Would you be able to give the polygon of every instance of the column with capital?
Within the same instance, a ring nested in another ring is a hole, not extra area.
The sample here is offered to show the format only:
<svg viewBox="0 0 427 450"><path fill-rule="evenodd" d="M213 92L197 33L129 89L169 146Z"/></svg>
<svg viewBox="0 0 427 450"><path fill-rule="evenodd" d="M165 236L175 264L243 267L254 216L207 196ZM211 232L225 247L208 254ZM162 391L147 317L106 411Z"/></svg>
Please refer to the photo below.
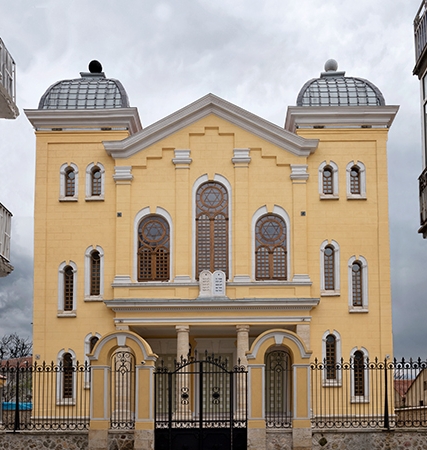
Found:
<svg viewBox="0 0 427 450"><path fill-rule="evenodd" d="M236 385L237 389L237 405L235 420L246 420L247 410L247 386L246 373L238 371L236 373L237 381ZM249 349L249 325L236 325L237 335L237 360L239 365L244 367L246 372L248 363L246 353Z"/></svg>
<svg viewBox="0 0 427 450"><path fill-rule="evenodd" d="M188 366L184 366L182 369L177 371L175 380L176 392L176 403L175 414L177 420L191 420L191 402L190 379ZM189 354L189 326L186 325L175 326L177 334L177 363L180 364L188 360Z"/></svg>

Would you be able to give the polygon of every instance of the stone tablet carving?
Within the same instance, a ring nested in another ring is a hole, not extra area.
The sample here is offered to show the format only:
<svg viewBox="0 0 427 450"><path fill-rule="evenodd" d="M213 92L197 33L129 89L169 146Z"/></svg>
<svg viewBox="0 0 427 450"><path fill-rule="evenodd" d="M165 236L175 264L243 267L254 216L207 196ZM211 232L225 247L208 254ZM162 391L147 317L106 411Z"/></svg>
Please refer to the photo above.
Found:
<svg viewBox="0 0 427 450"><path fill-rule="evenodd" d="M208 270L204 270L200 273L199 280L199 297L225 297L225 289L226 285L225 274L223 271L216 270L213 274Z"/></svg>

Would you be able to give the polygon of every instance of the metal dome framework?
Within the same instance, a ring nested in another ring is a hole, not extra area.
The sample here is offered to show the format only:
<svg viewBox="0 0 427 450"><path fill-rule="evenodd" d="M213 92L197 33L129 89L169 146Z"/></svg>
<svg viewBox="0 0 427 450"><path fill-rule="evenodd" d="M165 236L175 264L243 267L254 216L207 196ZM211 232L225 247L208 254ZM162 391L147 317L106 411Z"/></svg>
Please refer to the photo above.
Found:
<svg viewBox="0 0 427 450"><path fill-rule="evenodd" d="M81 79L63 80L58 82L49 87L40 100L38 109L47 110L65 110L88 109L103 109L126 108L130 106L127 94L122 84L118 80L112 79L107 79L103 73L81 73Z"/></svg>
<svg viewBox="0 0 427 450"><path fill-rule="evenodd" d="M367 80L361 78L345 77L343 72L335 72L333 73L327 72L321 74L320 78L309 80L302 88L297 98L297 106L385 106L385 100L380 90L373 84Z"/></svg>

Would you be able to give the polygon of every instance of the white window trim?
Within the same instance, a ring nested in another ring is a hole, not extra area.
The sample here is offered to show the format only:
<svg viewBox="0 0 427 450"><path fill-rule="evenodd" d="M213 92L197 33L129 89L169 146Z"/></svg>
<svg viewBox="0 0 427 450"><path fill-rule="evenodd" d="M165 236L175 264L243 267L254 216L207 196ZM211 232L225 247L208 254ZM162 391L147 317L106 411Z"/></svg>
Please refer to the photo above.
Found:
<svg viewBox="0 0 427 450"><path fill-rule="evenodd" d="M355 200L360 199L364 200L367 198L366 193L366 170L365 166L362 162L358 161L350 161L346 167L346 177L347 199L350 200ZM352 166L356 166L359 168L360 180L360 194L355 194L351 193L350 184L351 186L350 179L350 174Z"/></svg>
<svg viewBox="0 0 427 450"><path fill-rule="evenodd" d="M60 168L60 192L59 201L65 202L70 201L78 201L78 166L73 163L64 163ZM74 196L65 196L65 184L66 169L70 167L73 169L75 174L75 185Z"/></svg>
<svg viewBox="0 0 427 450"><path fill-rule="evenodd" d="M76 375L77 371L72 371L73 381L73 398L62 398L63 374L63 370L58 370L56 377L56 405L66 405L72 406L76 404L76 392L77 384ZM57 357L57 363L58 367L62 365L63 357L65 353L70 353L72 357L72 363L75 367L77 359L74 351L70 349L66 350L65 349L61 349Z"/></svg>
<svg viewBox="0 0 427 450"><path fill-rule="evenodd" d="M134 238L133 261L133 278L134 282L145 285L156 283L161 283L170 282L173 278L173 225L172 218L168 212L161 207L156 207L155 212L151 212L150 207L145 207L137 213L134 219ZM142 219L148 215L152 215L150 214L155 214L161 216L168 222L170 235L169 246L170 244L169 251L170 260L169 263L169 280L165 281L149 281L139 282L137 281L138 277L138 242L138 231L139 225Z"/></svg>
<svg viewBox="0 0 427 450"><path fill-rule="evenodd" d="M84 301L102 301L104 294L104 252L101 246L89 246L85 252L85 270ZM91 280L91 254L93 250L98 250L100 257L100 294L95 296L90 294Z"/></svg>
<svg viewBox="0 0 427 450"><path fill-rule="evenodd" d="M105 185L105 168L101 163L97 162L96 164L94 163L89 164L86 169L86 196L85 201L104 201ZM100 170L101 176L101 195L97 196L92 196L92 169L97 166Z"/></svg>
<svg viewBox="0 0 427 450"><path fill-rule="evenodd" d="M342 359L342 354L341 337L339 333L335 330L332 331L326 330L322 337L322 364L326 364L326 340L327 336L331 335L335 336L336 342L336 358L335 363L340 365L336 372L337 374L337 378L332 380L326 378L327 373L326 372L326 366L323 372L323 386L327 387L342 386L342 371L341 367Z"/></svg>
<svg viewBox="0 0 427 450"><path fill-rule="evenodd" d="M320 164L318 171L318 179L319 193L320 199L325 200L335 200L339 199L338 168L337 164L332 161L327 162L325 161ZM323 169L327 166L331 166L333 173L332 172L333 181L332 179L333 185L333 194L323 194Z"/></svg>
<svg viewBox="0 0 427 450"><path fill-rule="evenodd" d="M369 371L367 367L367 363L369 359L369 355L367 350L363 347L359 348L354 346L350 353L350 362L353 366L354 359L354 355L356 351L361 351L363 354L363 363L365 367L364 370L364 396L355 396L354 393L354 370L355 369L351 368L351 403L369 403Z"/></svg>
<svg viewBox="0 0 427 450"><path fill-rule="evenodd" d="M281 207L277 205L274 205L272 213L268 211L267 207L265 205L261 207L253 214L252 219L251 227L252 231L252 249L251 253L252 265L252 280L258 283L271 282L275 280L256 280L256 259L255 255L256 247L256 224L259 219L263 216L267 214L273 214L277 215L283 219L286 225L286 231L287 269L287 277L286 282L291 280L290 276L291 274L290 266L291 262L290 255L290 220L289 216L285 210Z"/></svg>
<svg viewBox="0 0 427 450"><path fill-rule="evenodd" d="M58 271L58 308L57 317L76 317L77 295L77 265L72 261L67 262L63 261L60 265ZM72 311L64 311L64 268L67 266L71 266L73 270L73 307Z"/></svg>
<svg viewBox="0 0 427 450"><path fill-rule="evenodd" d="M198 178L193 185L192 192L192 212L193 210L192 225L192 280L196 282L196 219L196 193L201 184L210 181L218 182L226 188L228 195L228 273L226 273L226 281L232 280L232 225L232 190L231 185L225 177L219 174L215 174L212 181L209 179L207 173Z"/></svg>
<svg viewBox="0 0 427 450"><path fill-rule="evenodd" d="M90 342L91 338L96 337L100 340L101 338L101 334L97 333L90 333L85 336L84 345L84 359L85 365L87 369L85 372L84 381L85 385L84 386L85 390L90 388L91 373L90 365L90 361L88 355L90 352Z"/></svg>
<svg viewBox="0 0 427 450"><path fill-rule="evenodd" d="M348 288L349 286L348 294L348 298L349 312L356 313L364 313L368 312L368 267L366 259L362 256L359 255L358 257L354 256L351 257L348 262ZM352 271L352 266L355 261L359 261L362 265L362 306L353 306Z"/></svg>
<svg viewBox="0 0 427 450"><path fill-rule="evenodd" d="M321 244L320 251L320 272L321 280L320 278L321 290L321 296L340 296L340 249L339 245L336 241L332 240L330 241L326 240ZM327 245L330 245L334 247L334 275L335 283L334 290L325 290L325 282L324 259L324 252Z"/></svg>

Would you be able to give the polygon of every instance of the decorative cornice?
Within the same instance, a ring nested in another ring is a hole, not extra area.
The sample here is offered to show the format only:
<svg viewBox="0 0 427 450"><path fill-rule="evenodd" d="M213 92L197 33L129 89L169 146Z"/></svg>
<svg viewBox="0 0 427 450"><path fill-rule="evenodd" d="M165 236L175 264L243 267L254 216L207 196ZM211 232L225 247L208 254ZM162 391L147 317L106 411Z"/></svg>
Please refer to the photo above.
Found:
<svg viewBox="0 0 427 450"><path fill-rule="evenodd" d="M47 130L45 131L59 130L70 131L74 130L79 131L88 130L88 131L113 129L114 130L129 130L131 136L143 129L141 124L137 108L116 108L114 109L96 109L74 110L36 110L26 109L24 111L28 119L37 131Z"/></svg>
<svg viewBox="0 0 427 450"><path fill-rule="evenodd" d="M213 114L250 132L298 156L308 156L316 150L318 143L318 139L305 139L241 108L212 94L207 95L153 124L136 134L122 141L107 141L103 143L108 154L115 158L127 158L179 130L209 115Z"/></svg>
<svg viewBox="0 0 427 450"><path fill-rule="evenodd" d="M239 299L217 298L213 298L193 299L165 299L151 298L117 299L105 301L106 306L117 312L164 312L168 311L172 313L179 311L205 312L212 311L233 311L240 317L243 311L283 311L287 310L302 311L309 311L320 303L320 298L245 298Z"/></svg>
<svg viewBox="0 0 427 450"><path fill-rule="evenodd" d="M352 128L375 127L390 128L400 106L343 106L331 107L327 106L319 107L298 107L292 106L288 108L285 124L285 129L293 133L298 128L311 128L315 127L336 128Z"/></svg>

